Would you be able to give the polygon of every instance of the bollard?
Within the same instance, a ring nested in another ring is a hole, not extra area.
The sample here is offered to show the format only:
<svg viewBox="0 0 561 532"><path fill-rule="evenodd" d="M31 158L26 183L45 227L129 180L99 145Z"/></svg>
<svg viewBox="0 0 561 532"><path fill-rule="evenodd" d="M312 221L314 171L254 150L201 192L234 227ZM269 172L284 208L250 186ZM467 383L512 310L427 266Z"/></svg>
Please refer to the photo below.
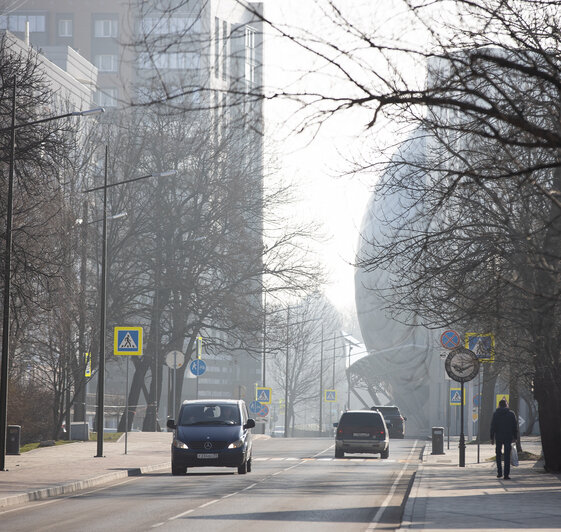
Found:
<svg viewBox="0 0 561 532"><path fill-rule="evenodd" d="M432 455L438 455L445 454L443 449L444 447L444 427L432 427Z"/></svg>
<svg viewBox="0 0 561 532"><path fill-rule="evenodd" d="M6 455L19 455L20 453L21 426L17 425L8 425L8 429L6 441Z"/></svg>

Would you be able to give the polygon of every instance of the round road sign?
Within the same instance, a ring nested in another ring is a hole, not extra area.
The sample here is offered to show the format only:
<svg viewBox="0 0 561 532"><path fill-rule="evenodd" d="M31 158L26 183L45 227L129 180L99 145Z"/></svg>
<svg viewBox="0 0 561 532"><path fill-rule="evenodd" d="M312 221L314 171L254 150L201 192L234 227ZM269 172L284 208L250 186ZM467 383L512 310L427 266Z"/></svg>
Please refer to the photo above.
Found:
<svg viewBox="0 0 561 532"><path fill-rule="evenodd" d="M252 401L249 405L249 409L251 413L256 414L258 414L261 410L262 406L260 402L256 401Z"/></svg>
<svg viewBox="0 0 561 532"><path fill-rule="evenodd" d="M182 367L184 363L185 359L184 354L180 351L177 350L169 352L166 356L165 361L166 361L166 365L172 369L178 369Z"/></svg>
<svg viewBox="0 0 561 532"><path fill-rule="evenodd" d="M262 405L261 409L257 413L258 416L262 417L266 417L269 413L269 409L267 405Z"/></svg>
<svg viewBox="0 0 561 532"><path fill-rule="evenodd" d="M446 349L451 350L457 348L460 344L461 339L459 333L453 330L448 330L441 334L440 342L442 346Z"/></svg>
<svg viewBox="0 0 561 532"><path fill-rule="evenodd" d="M196 359L191 362L190 366L190 370L193 375L198 376L199 376L205 373L206 369L206 364L203 360L199 359Z"/></svg>

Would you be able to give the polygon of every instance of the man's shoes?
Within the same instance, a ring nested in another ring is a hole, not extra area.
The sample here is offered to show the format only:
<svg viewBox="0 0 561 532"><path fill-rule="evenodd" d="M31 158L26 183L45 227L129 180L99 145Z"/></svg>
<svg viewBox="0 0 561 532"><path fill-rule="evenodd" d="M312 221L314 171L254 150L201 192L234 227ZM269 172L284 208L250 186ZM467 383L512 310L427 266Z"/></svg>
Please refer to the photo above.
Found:
<svg viewBox="0 0 561 532"><path fill-rule="evenodd" d="M512 478L509 476L504 476L504 480L509 480Z"/></svg>
<svg viewBox="0 0 561 532"><path fill-rule="evenodd" d="M498 473L497 476L497 478L501 478L503 476L502 473Z"/></svg>

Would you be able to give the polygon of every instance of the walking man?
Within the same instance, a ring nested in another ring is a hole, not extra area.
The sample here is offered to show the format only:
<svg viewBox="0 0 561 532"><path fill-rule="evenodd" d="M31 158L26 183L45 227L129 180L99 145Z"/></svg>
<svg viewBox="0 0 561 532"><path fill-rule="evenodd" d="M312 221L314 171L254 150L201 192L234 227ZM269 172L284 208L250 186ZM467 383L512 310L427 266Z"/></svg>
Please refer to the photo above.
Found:
<svg viewBox="0 0 561 532"><path fill-rule="evenodd" d="M501 460L501 455L502 447L504 446L504 480L510 480L510 464L511 446L513 441L516 443L518 429L516 417L513 411L508 408L506 400L503 399L499 401L499 406L493 414L490 430L490 434L491 444L495 443L496 449L497 479L503 476Z"/></svg>

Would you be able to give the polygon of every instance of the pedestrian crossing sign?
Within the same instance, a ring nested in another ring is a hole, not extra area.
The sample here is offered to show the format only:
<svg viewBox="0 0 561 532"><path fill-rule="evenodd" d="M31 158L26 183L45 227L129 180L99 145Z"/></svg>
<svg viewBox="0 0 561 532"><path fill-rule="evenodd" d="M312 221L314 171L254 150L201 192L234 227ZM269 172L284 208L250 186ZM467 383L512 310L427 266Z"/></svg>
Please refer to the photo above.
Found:
<svg viewBox="0 0 561 532"><path fill-rule="evenodd" d="M450 405L453 406L459 406L462 404L461 393L461 389L459 388L450 388ZM463 403L465 406L465 389L464 391Z"/></svg>
<svg viewBox="0 0 561 532"><path fill-rule="evenodd" d="M336 402L337 397L337 391L332 389L328 389L330 390L325 390L325 402Z"/></svg>
<svg viewBox="0 0 561 532"><path fill-rule="evenodd" d="M131 355L142 356L142 345L143 331L142 327L114 327L114 355Z"/></svg>
<svg viewBox="0 0 561 532"><path fill-rule="evenodd" d="M271 397L272 395L271 388L267 387L256 387L256 396L255 400L262 404L271 404Z"/></svg>
<svg viewBox="0 0 561 532"><path fill-rule="evenodd" d="M509 394L496 394L496 408L500 407L499 406L499 402L502 400L505 400L508 407L509 401Z"/></svg>

